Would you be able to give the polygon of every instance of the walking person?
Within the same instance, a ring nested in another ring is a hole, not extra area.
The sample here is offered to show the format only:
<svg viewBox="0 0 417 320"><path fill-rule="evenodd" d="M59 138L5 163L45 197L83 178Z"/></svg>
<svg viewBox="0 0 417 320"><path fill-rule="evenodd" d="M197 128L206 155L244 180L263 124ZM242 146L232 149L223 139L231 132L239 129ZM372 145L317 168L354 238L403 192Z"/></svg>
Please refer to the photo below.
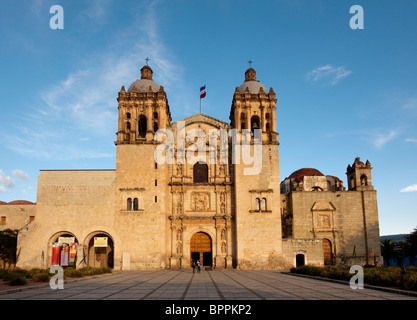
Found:
<svg viewBox="0 0 417 320"><path fill-rule="evenodd" d="M195 273L196 264L194 259L192 265L193 273Z"/></svg>
<svg viewBox="0 0 417 320"><path fill-rule="evenodd" d="M198 259L197 263L198 273L200 273L201 267L201 263Z"/></svg>

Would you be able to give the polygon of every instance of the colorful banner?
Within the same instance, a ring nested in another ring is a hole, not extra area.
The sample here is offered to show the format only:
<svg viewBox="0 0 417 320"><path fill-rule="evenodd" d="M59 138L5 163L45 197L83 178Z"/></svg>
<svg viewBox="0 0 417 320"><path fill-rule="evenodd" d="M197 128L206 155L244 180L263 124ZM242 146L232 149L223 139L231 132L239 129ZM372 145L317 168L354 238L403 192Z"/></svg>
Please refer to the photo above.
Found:
<svg viewBox="0 0 417 320"><path fill-rule="evenodd" d="M77 250L77 243L73 242L74 243L70 243L69 254L69 266L73 266L75 265L75 261Z"/></svg>
<svg viewBox="0 0 417 320"><path fill-rule="evenodd" d="M69 244L67 243L63 243L61 249L61 256L60 265L63 266L68 266L69 258Z"/></svg>
<svg viewBox="0 0 417 320"><path fill-rule="evenodd" d="M53 265L57 265L59 264L60 256L60 244L58 242L54 242L52 246L52 255L51 264Z"/></svg>
<svg viewBox="0 0 417 320"><path fill-rule="evenodd" d="M94 247L107 247L107 245L108 237L94 237Z"/></svg>

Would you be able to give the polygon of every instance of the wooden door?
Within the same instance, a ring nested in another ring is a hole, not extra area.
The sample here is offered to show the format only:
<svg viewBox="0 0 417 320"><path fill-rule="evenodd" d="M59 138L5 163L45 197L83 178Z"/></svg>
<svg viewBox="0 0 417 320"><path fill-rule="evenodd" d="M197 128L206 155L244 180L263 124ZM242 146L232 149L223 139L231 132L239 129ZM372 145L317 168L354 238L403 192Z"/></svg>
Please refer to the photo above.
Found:
<svg viewBox="0 0 417 320"><path fill-rule="evenodd" d="M331 242L327 239L323 239L323 245L324 263L326 265L331 265L332 263L332 253Z"/></svg>

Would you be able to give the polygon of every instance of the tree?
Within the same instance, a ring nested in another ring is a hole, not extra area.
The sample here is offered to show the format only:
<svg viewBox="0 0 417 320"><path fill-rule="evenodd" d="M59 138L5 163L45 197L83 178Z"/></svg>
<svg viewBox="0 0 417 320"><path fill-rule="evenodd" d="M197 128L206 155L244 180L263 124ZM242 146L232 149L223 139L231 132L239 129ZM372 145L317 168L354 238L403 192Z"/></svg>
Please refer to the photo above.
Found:
<svg viewBox="0 0 417 320"><path fill-rule="evenodd" d="M408 244L408 255L410 258L410 263L413 267L415 263L415 259L417 255L417 227L415 227L413 232L406 236L405 236L407 244Z"/></svg>
<svg viewBox="0 0 417 320"><path fill-rule="evenodd" d="M18 231L16 230L6 229L0 231L0 258L3 262L3 268L5 267L6 263L10 266L11 264L15 264L16 262L17 237Z"/></svg>
<svg viewBox="0 0 417 320"><path fill-rule="evenodd" d="M393 241L390 239L385 239L380 242L381 246L381 255L382 255L387 266L390 266L390 263L392 259L396 259L397 253L396 255L396 251L397 243Z"/></svg>

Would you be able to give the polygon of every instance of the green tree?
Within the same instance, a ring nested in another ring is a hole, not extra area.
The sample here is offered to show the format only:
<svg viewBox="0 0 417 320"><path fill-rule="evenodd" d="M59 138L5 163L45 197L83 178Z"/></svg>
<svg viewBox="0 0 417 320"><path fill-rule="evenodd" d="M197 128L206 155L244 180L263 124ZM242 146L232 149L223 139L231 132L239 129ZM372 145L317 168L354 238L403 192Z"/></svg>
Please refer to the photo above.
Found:
<svg viewBox="0 0 417 320"><path fill-rule="evenodd" d="M16 262L17 236L18 232L17 230L6 229L0 231L0 258L3 262L3 268L5 268L6 263L10 266L11 264L15 264Z"/></svg>
<svg viewBox="0 0 417 320"><path fill-rule="evenodd" d="M381 243L381 255L382 255L387 266L390 266L391 260L394 259L396 260L397 258L397 253L396 251L397 243L393 241L390 239L383 239L385 240L381 240L380 245Z"/></svg>
<svg viewBox="0 0 417 320"><path fill-rule="evenodd" d="M410 259L410 263L413 267L415 264L415 259L417 255L417 227L415 227L413 232L406 236L405 236L408 247L408 255Z"/></svg>

